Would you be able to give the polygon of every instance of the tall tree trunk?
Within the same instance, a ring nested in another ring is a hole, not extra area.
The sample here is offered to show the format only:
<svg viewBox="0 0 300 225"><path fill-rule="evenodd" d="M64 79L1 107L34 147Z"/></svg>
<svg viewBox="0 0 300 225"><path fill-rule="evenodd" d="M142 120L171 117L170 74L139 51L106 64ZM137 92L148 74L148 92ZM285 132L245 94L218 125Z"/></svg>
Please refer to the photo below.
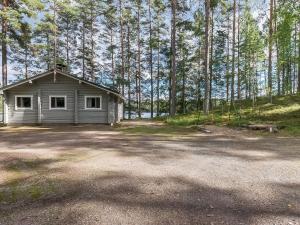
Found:
<svg viewBox="0 0 300 225"><path fill-rule="evenodd" d="M49 71L51 67L51 58L50 54L51 56L50 49L50 40L49 33L46 34L47 50L46 48L47 54L47 70Z"/></svg>
<svg viewBox="0 0 300 225"><path fill-rule="evenodd" d="M92 79L94 82L96 78L95 75L95 49L94 32L94 5L92 5L91 8L91 22L90 20L91 26L91 73Z"/></svg>
<svg viewBox="0 0 300 225"><path fill-rule="evenodd" d="M54 11L54 66L53 64L54 72L54 76L56 76L55 72L57 67L57 20L56 22L57 16L57 4L56 0L54 0L53 3L54 9L53 7ZM56 77L53 78L56 79Z"/></svg>
<svg viewBox="0 0 300 225"><path fill-rule="evenodd" d="M25 45L25 79L28 79L29 75L28 77L28 46L26 42Z"/></svg>
<svg viewBox="0 0 300 225"><path fill-rule="evenodd" d="M70 43L69 38L70 38L69 35L70 30L69 29L69 24L70 22L68 17L67 20L67 26L66 41L66 49L67 65L68 70L70 67L70 62L69 49L70 51L69 46Z"/></svg>
<svg viewBox="0 0 300 225"><path fill-rule="evenodd" d="M287 85L287 90L288 94L292 94L292 61L291 56L289 56L288 63L288 70Z"/></svg>
<svg viewBox="0 0 300 225"><path fill-rule="evenodd" d="M229 100L229 84L230 86L229 81L229 59L230 61L229 55L230 43L229 39L230 33L230 19L228 14L227 23L227 39L226 56L226 72L225 76L226 80L226 102L230 101Z"/></svg>
<svg viewBox="0 0 300 225"><path fill-rule="evenodd" d="M210 104L210 109L212 109L212 91L213 75L213 54L214 38L214 12L212 8L211 13L211 35L210 52L210 80L209 78L210 88L209 96Z"/></svg>
<svg viewBox="0 0 300 225"><path fill-rule="evenodd" d="M155 116L159 116L160 114L160 27L159 29L160 24L158 22L158 32L157 30L158 36L158 44L157 61L157 115Z"/></svg>
<svg viewBox="0 0 300 225"><path fill-rule="evenodd" d="M83 20L82 31L82 76L84 80L86 78L85 65L85 23Z"/></svg>
<svg viewBox="0 0 300 225"><path fill-rule="evenodd" d="M210 103L209 98L210 88L209 73L210 55L209 56L210 48L210 19L211 13L210 4L210 0L206 0L205 3L205 16L206 20L205 25L205 60L204 58L205 70L204 72L205 76L205 91L204 108L204 112L205 114L209 114L209 109Z"/></svg>
<svg viewBox="0 0 300 225"><path fill-rule="evenodd" d="M232 29L233 34L232 51L232 65L231 82L231 106L233 105L235 96L235 54L236 32L236 0L234 0L233 9L233 31Z"/></svg>
<svg viewBox="0 0 300 225"><path fill-rule="evenodd" d="M137 39L138 51L138 85L137 89L138 97L138 117L141 118L141 39L140 41L141 36L140 21L141 4L139 1L138 5L137 20L138 18L137 25L137 31L138 35Z"/></svg>
<svg viewBox="0 0 300 225"><path fill-rule="evenodd" d="M292 94L296 93L296 80L297 64L297 24L295 21L294 30L294 35L293 40L294 44L293 48L294 50L293 54L294 52L293 60L292 65L293 63L293 71L292 86L291 84L292 88L291 87L292 91Z"/></svg>
<svg viewBox="0 0 300 225"><path fill-rule="evenodd" d="M284 62L282 70L282 88L281 86L282 90L282 94L285 95L286 85L286 63Z"/></svg>
<svg viewBox="0 0 300 225"><path fill-rule="evenodd" d="M7 72L8 74L7 67L7 38L8 26L8 22L6 18L4 17L2 17L2 54L2 85L5 86L7 85ZM2 6L3 4L3 9L4 13L7 9L8 5L8 0L3 0Z"/></svg>
<svg viewBox="0 0 300 225"><path fill-rule="evenodd" d="M172 58L172 64L171 83L171 94L170 115L173 116L176 114L176 14L177 0L172 0L171 5L172 3L172 23L171 40Z"/></svg>
<svg viewBox="0 0 300 225"><path fill-rule="evenodd" d="M241 20L240 13L240 2L239 0L238 7L238 45L237 43L238 47L238 72L237 79L238 77L237 83L238 81L237 88L237 99L240 100L241 98L241 76L240 59L240 18Z"/></svg>
<svg viewBox="0 0 300 225"><path fill-rule="evenodd" d="M268 69L268 94L271 104L272 102L272 94L273 90L272 83L272 67L273 69L272 62L273 44L273 18L274 4L273 0L270 0L270 9L269 26L269 51L268 62L269 60Z"/></svg>
<svg viewBox="0 0 300 225"><path fill-rule="evenodd" d="M298 34L299 38L298 39L298 86L297 90L299 94L300 92L300 22L299 20L298 29Z"/></svg>
<svg viewBox="0 0 300 225"><path fill-rule="evenodd" d="M148 4L149 22L149 43L150 57L149 55L150 63L150 72L151 90L151 118L153 118L153 114L154 102L154 92L153 75L153 56L152 39L152 21L151 4L151 0L148 0Z"/></svg>
<svg viewBox="0 0 300 225"><path fill-rule="evenodd" d="M185 68L186 64L185 66L187 60L184 56L183 59L183 70L182 79L183 83L182 90L182 111L184 115L186 112L186 75Z"/></svg>
<svg viewBox="0 0 300 225"><path fill-rule="evenodd" d="M130 26L128 21L127 26L127 36L128 52L127 61L128 59L127 65L128 81L127 79L128 85L128 119L131 119L131 62L130 64L131 58L131 53L130 36Z"/></svg>
<svg viewBox="0 0 300 225"><path fill-rule="evenodd" d="M95 52L94 47L94 28L93 11L93 7L91 7L91 16L90 14L91 18L90 20L91 26L90 33L91 37L90 35L91 45L91 77L94 82L95 82L95 75L94 54L95 56L94 50Z"/></svg>
<svg viewBox="0 0 300 225"><path fill-rule="evenodd" d="M138 110L139 106L139 102L138 87L138 67L136 67L135 72L135 93L136 109L136 113ZM135 64L138 65L138 58L136 54L135 57Z"/></svg>
<svg viewBox="0 0 300 225"><path fill-rule="evenodd" d="M121 71L122 85L121 92L124 97L125 91L124 85L125 77L125 66L124 49L124 36L123 19L123 9L122 0L119 0L120 19L120 33L121 41L120 39L121 45Z"/></svg>
<svg viewBox="0 0 300 225"><path fill-rule="evenodd" d="M111 25L110 28L110 38L111 54L111 74L113 82L113 85L115 85L115 70L114 65L115 67L114 58L114 46L113 33L113 29Z"/></svg>
<svg viewBox="0 0 300 225"><path fill-rule="evenodd" d="M199 57L199 60L197 60L198 67L197 82L196 81L197 85L197 111L200 111L201 104L202 106L204 105L202 104L201 103L201 80L202 82L201 77L201 57ZM201 51L202 47L201 43L202 43L200 39L199 41L199 56L201 56Z"/></svg>
<svg viewBox="0 0 300 225"><path fill-rule="evenodd" d="M281 95L281 80L280 76L281 72L281 66L279 60L279 50L278 37L276 37L276 69L277 85L277 95ZM277 31L277 15L276 13L273 15L274 19L274 29L276 33ZM276 12L277 10L276 0L274 0L273 5L274 9L273 12Z"/></svg>

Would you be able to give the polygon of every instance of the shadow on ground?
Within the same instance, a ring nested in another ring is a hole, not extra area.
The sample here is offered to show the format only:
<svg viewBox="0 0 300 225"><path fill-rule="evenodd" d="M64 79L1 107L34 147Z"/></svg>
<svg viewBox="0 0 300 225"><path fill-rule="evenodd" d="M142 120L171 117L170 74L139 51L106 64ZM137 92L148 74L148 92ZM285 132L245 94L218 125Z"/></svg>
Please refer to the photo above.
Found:
<svg viewBox="0 0 300 225"><path fill-rule="evenodd" d="M65 129L59 126L39 128L35 127L29 129L10 128L0 130L0 137L2 148L10 151L3 152L0 158L0 167L1 165L1 158L7 159L2 155L7 154L12 155L14 151L19 151L24 149L28 149L29 154L43 150L50 152L59 152L61 156L73 154L75 155L82 154L87 154L90 150L102 152L107 151L113 151L124 157L139 157L143 158L149 162L156 162L156 160L162 160L186 157L188 155L203 155L219 157L236 158L248 161L281 160L299 160L300 138L258 137L241 137L232 135L220 134L203 134L195 137L178 135L170 137L160 136L155 136L150 134L144 135L129 135L113 128L102 126L67 126Z"/></svg>
<svg viewBox="0 0 300 225"><path fill-rule="evenodd" d="M294 194L299 198L299 192L288 194L290 189L295 190L299 188L299 184L284 185L278 184L271 184L274 188L278 188L282 191L282 195L278 196L271 202L258 202L244 197L245 193L238 190L231 190L215 188L196 183L181 177L135 177L128 174L107 172L106 175L84 180L78 180L74 177L66 180L50 180L55 185L55 193L43 197L36 201L25 201L20 204L0 205L1 212L0 223L7 224L15 224L19 221L23 224L93 224L148 224L267 224L271 221L281 221L287 217L292 224L297 224L300 213Z"/></svg>
<svg viewBox="0 0 300 225"><path fill-rule="evenodd" d="M113 128L93 126L86 127L56 127L13 129L7 128L0 130L0 171L5 179L0 180L0 225L27 225L132 224L179 224L247 224L251 225L284 224L299 225L300 217L300 185L297 181L297 166L299 162L300 139L290 138L269 138L243 137L223 134L166 137L147 135L127 135ZM262 195L268 191L268 196Z"/></svg>

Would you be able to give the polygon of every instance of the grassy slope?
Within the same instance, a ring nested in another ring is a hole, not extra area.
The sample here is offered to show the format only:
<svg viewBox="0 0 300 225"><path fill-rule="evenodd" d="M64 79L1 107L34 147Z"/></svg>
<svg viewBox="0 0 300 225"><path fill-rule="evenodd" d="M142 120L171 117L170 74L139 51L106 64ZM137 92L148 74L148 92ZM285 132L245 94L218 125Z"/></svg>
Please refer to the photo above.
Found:
<svg viewBox="0 0 300 225"><path fill-rule="evenodd" d="M261 98L257 99L255 108L252 107L252 100L247 100L243 101L239 104L235 104L235 110L228 114L228 108L225 107L216 109L208 116L201 114L196 113L187 115L182 115L171 118L166 119L167 124L175 126L185 126L199 124L204 124L211 123L219 125L240 126L248 124L273 124L277 125L282 128L281 133L292 135L300 135L300 95L292 95L294 96L274 97L273 104L268 103L268 98Z"/></svg>

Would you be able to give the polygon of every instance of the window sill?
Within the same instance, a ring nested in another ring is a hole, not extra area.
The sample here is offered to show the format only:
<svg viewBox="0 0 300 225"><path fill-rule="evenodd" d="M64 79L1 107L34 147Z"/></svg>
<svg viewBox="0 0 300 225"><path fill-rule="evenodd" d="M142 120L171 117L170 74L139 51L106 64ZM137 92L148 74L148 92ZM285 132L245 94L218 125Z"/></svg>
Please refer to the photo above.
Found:
<svg viewBox="0 0 300 225"><path fill-rule="evenodd" d="M100 108L86 108L83 110L88 111L104 111Z"/></svg>
<svg viewBox="0 0 300 225"><path fill-rule="evenodd" d="M49 111L66 111L69 109L63 108L53 108L49 109Z"/></svg>
<svg viewBox="0 0 300 225"><path fill-rule="evenodd" d="M14 109L14 111L33 111L33 109L31 108L16 108L18 109Z"/></svg>

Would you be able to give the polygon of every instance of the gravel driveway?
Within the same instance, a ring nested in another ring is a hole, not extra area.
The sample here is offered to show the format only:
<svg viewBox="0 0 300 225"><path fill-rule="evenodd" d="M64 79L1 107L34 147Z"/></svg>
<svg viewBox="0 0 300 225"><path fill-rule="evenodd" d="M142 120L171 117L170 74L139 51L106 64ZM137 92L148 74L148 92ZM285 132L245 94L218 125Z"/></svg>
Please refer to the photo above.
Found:
<svg viewBox="0 0 300 225"><path fill-rule="evenodd" d="M0 225L118 225L144 225L148 224L161 225L176 224L181 225L186 224L211 225L215 224L300 225L300 138L256 137L247 133L210 127L214 132L206 134L195 131L184 135L135 135L127 133L121 129L104 126L55 126L53 127L5 127L0 129ZM154 125L143 121L143 126L152 126Z"/></svg>

